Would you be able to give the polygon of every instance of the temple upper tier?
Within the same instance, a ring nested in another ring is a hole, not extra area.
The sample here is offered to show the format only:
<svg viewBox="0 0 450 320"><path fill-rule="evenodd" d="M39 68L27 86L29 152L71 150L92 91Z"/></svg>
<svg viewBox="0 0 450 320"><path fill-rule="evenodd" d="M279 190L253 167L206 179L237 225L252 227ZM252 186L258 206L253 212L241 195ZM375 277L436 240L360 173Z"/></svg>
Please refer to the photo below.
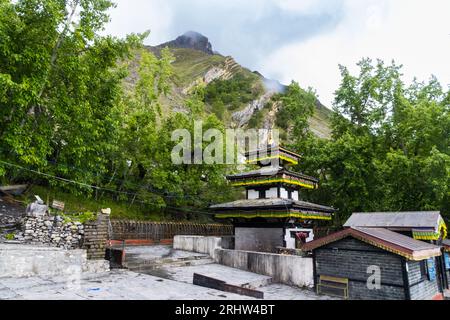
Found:
<svg viewBox="0 0 450 320"><path fill-rule="evenodd" d="M247 163L259 165L260 169L227 176L232 186L239 187L245 187L246 199L212 206L210 208L216 212L216 218L243 218L247 219L260 218L292 218L312 220L331 220L334 208L302 201L301 189L318 189L319 179L303 174L288 170L288 166L298 164L301 156L280 146L270 146L265 150L258 150L245 153Z"/></svg>

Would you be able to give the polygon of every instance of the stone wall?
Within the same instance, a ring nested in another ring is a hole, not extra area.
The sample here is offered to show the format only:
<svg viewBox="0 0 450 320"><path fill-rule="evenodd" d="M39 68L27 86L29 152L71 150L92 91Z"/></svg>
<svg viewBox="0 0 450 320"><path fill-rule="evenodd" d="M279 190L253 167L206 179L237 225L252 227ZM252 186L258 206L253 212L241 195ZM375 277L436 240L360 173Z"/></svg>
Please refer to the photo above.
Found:
<svg viewBox="0 0 450 320"><path fill-rule="evenodd" d="M46 244L51 246L64 248L67 249L73 249L80 248L84 233L84 227L82 223L78 222L64 222L62 216L53 216L31 217L27 216L21 220L22 231L15 235L15 239L27 243Z"/></svg>
<svg viewBox="0 0 450 320"><path fill-rule="evenodd" d="M86 249L88 259L94 259L103 260L105 256L106 245L109 238L109 234L108 230L110 223L108 214L99 213L96 220L87 222L83 224L80 222L65 222L61 216L50 216L32 217L28 216L22 219L22 231L15 235L15 239L26 244L38 244L67 249Z"/></svg>
<svg viewBox="0 0 450 320"><path fill-rule="evenodd" d="M100 260L105 259L105 255L106 245L108 238L108 229L110 226L110 222L109 215L100 213L98 216L96 221L92 221L85 224L85 232L83 241L82 248L87 250L87 255L88 259Z"/></svg>

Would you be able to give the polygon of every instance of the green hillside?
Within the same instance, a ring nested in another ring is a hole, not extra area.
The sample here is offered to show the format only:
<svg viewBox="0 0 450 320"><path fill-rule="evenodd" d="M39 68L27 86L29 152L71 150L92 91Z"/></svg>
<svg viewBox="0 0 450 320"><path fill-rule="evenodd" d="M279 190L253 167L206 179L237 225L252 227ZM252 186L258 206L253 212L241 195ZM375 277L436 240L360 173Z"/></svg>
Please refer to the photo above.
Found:
<svg viewBox="0 0 450 320"><path fill-rule="evenodd" d="M205 87L206 112L215 114L224 122L227 127L256 128L268 128L275 127L276 120L280 106L271 97L279 91L269 92L273 89L266 88L264 84L269 81L277 84L283 91L285 87L272 80L265 79L260 73L252 71L240 65L231 57L218 54L211 54L195 49L175 47L171 45L170 50L174 57L173 66L174 75L171 79L171 93L167 96L161 97L161 102L165 113L185 111L183 104L191 89L199 84ZM310 129L313 133L322 138L330 138L330 131L329 118L332 111L317 101L313 116L309 120ZM158 56L164 44L158 47L145 47Z"/></svg>

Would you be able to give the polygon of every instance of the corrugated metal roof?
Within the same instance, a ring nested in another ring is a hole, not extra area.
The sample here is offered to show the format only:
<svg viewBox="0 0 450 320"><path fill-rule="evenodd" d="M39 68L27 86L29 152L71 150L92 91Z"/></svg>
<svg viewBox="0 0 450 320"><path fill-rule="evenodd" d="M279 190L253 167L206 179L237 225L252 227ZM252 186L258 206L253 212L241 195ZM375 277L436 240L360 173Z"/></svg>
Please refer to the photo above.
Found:
<svg viewBox="0 0 450 320"><path fill-rule="evenodd" d="M210 206L211 209L230 209L237 208L241 209L248 208L263 208L278 207L295 208L312 209L329 212L333 212L336 210L334 208L320 205L303 201L298 201L289 199L275 198L268 199L247 199L239 200L227 203L219 204Z"/></svg>
<svg viewBox="0 0 450 320"><path fill-rule="evenodd" d="M450 239L445 239L442 241L444 245L449 246L450 246Z"/></svg>
<svg viewBox="0 0 450 320"><path fill-rule="evenodd" d="M338 241L349 236L385 250L405 257L411 260L419 261L427 258L441 255L440 247L426 242L420 241L384 228L373 228L351 227L305 244L302 246L302 250L307 251L313 250L325 245Z"/></svg>
<svg viewBox="0 0 450 320"><path fill-rule="evenodd" d="M439 249L439 247L430 243L418 240L384 228L369 228L356 227L352 228L365 234L390 243L400 246L404 248L412 251L416 251L434 249Z"/></svg>
<svg viewBox="0 0 450 320"><path fill-rule="evenodd" d="M439 211L418 211L414 212L383 212L361 213L353 213L351 217L345 222L344 227L372 227L395 228L427 228L437 230L437 229L442 218Z"/></svg>

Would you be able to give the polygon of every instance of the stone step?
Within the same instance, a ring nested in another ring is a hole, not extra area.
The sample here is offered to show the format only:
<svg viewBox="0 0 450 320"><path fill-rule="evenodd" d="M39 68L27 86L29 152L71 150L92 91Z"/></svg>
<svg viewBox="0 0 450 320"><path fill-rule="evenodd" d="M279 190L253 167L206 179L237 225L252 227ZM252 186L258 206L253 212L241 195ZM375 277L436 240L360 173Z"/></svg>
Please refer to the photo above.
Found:
<svg viewBox="0 0 450 320"><path fill-rule="evenodd" d="M210 264L214 263L213 259L207 256L200 258L197 257L195 258L167 259L149 260L131 260L125 261L124 266L128 269L132 271L139 271L152 270L160 268L168 268L188 266L196 266L201 265Z"/></svg>
<svg viewBox="0 0 450 320"><path fill-rule="evenodd" d="M265 279L254 280L250 282L239 285L244 288L252 289L256 289L258 288L267 286L273 283L273 278L263 278Z"/></svg>

